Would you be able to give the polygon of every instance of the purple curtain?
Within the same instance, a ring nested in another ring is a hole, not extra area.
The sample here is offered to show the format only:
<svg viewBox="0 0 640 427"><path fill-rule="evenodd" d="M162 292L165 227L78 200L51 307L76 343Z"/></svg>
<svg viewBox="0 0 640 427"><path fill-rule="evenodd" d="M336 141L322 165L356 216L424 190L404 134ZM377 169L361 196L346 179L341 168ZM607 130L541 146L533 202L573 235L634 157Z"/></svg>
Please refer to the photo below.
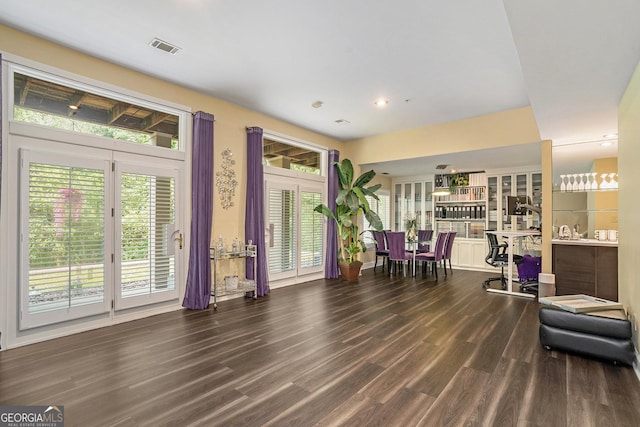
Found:
<svg viewBox="0 0 640 427"><path fill-rule="evenodd" d="M214 159L213 154L214 132L214 116L200 111L195 114L193 124L192 173L191 237L190 248L189 267L184 300L182 305L189 309L206 309L209 305L211 290L211 267L209 250L212 230L213 204L213 173Z"/></svg>
<svg viewBox="0 0 640 427"><path fill-rule="evenodd" d="M337 259L338 248L337 233L337 227L334 220L329 220L327 223L327 240L325 264L325 278L330 279L338 278L339 274ZM327 206L335 215L336 211L336 200L338 193L338 177L337 170L333 163L339 161L339 151L330 149L328 157L328 187Z"/></svg>
<svg viewBox="0 0 640 427"><path fill-rule="evenodd" d="M245 241L251 240L256 245L257 253L256 258L246 258L246 278L255 279L257 287L257 296L261 297L270 292L266 262L264 188L263 153L262 128L256 127L247 127L247 177L246 200L245 229ZM256 264L256 277L254 277L254 261Z"/></svg>

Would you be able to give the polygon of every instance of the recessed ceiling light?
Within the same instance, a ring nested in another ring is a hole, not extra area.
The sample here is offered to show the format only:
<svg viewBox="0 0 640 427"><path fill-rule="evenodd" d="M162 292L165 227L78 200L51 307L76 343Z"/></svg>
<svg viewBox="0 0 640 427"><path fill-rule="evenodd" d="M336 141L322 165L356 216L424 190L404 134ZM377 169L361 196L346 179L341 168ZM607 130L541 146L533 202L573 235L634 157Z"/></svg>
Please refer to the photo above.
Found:
<svg viewBox="0 0 640 427"><path fill-rule="evenodd" d="M322 101L316 101L311 104L311 106L314 108L318 108L322 107L323 103Z"/></svg>
<svg viewBox="0 0 640 427"><path fill-rule="evenodd" d="M374 104L379 107L383 107L386 106L389 102L388 100L384 99L379 99L375 101Z"/></svg>
<svg viewBox="0 0 640 427"><path fill-rule="evenodd" d="M335 123L342 124L350 124L351 122L347 120L343 119L342 119L335 120Z"/></svg>
<svg viewBox="0 0 640 427"><path fill-rule="evenodd" d="M617 138L618 136L617 132L612 134L607 134L603 135L603 137L609 139L613 138Z"/></svg>
<svg viewBox="0 0 640 427"><path fill-rule="evenodd" d="M608 147L613 145L613 142L611 141L604 141L606 142L602 142L600 145L604 147Z"/></svg>

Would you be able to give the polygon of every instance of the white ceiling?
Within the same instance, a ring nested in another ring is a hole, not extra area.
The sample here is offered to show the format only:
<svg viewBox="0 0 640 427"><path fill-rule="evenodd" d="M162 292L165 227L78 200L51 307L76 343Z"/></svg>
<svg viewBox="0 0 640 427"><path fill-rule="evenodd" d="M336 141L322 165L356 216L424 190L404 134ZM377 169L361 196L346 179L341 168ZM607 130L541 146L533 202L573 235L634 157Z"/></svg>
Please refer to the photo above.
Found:
<svg viewBox="0 0 640 427"><path fill-rule="evenodd" d="M603 134L617 132L616 108L634 69L640 59L640 1L636 0L482 0L400 0L390 1L340 0L310 1L290 0L165 0L112 0L108 1L46 0L0 0L0 22L83 52L210 95L341 140L346 140L456 120L531 105L543 138L560 142L601 139ZM147 46L154 36L183 48L173 56ZM390 101L384 109L373 106L374 100L381 97ZM311 108L313 101L323 101L322 108ZM350 124L336 124L337 119L349 120Z"/></svg>

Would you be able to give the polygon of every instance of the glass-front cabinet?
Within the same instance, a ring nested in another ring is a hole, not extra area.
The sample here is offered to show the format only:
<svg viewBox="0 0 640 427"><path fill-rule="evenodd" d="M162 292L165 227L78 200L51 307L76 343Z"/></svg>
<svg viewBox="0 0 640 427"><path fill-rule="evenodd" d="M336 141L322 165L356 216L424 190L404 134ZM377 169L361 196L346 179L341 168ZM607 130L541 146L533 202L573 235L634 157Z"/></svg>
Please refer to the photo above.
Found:
<svg viewBox="0 0 640 427"><path fill-rule="evenodd" d="M432 194L433 188L433 182L430 180L414 180L416 181L399 183L394 184L394 230L399 231L406 231L407 220L411 219L415 219L419 229L433 229L433 198Z"/></svg>
<svg viewBox="0 0 640 427"><path fill-rule="evenodd" d="M487 201L488 217L487 226L489 230L517 231L540 227L540 215L536 212L527 209L513 210L514 205L509 203L508 196L516 196L520 202L540 208L542 201L542 175L540 171L528 172L524 172L490 175L487 179Z"/></svg>

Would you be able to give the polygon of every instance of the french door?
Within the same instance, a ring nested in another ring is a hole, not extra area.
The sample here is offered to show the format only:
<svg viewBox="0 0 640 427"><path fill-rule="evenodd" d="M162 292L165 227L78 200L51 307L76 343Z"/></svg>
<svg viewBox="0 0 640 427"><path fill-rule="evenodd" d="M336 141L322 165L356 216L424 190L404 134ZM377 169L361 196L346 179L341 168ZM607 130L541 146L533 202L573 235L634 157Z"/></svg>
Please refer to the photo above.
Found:
<svg viewBox="0 0 640 427"><path fill-rule="evenodd" d="M139 156L118 154L114 156L115 190L114 220L115 224L115 252L114 256L115 278L115 310L124 309L179 298L176 283L176 261L175 246L176 236L180 231L176 226L179 222L179 211L176 207L176 190L179 186L180 171L179 164L171 160L163 160L164 167L150 166Z"/></svg>
<svg viewBox="0 0 640 427"><path fill-rule="evenodd" d="M154 159L152 167L148 157L96 149L83 149L69 155L69 147L51 142L49 151L21 149L20 194L20 329L26 329L179 298L175 280L180 263L176 262L175 236L179 220L177 207L180 184L182 161Z"/></svg>
<svg viewBox="0 0 640 427"><path fill-rule="evenodd" d="M313 211L314 207L323 202L324 187L322 183L311 181L304 181L281 177L275 177L267 175L265 188L267 237L266 244L270 280L289 279L323 271L324 235L323 218L320 214Z"/></svg>

